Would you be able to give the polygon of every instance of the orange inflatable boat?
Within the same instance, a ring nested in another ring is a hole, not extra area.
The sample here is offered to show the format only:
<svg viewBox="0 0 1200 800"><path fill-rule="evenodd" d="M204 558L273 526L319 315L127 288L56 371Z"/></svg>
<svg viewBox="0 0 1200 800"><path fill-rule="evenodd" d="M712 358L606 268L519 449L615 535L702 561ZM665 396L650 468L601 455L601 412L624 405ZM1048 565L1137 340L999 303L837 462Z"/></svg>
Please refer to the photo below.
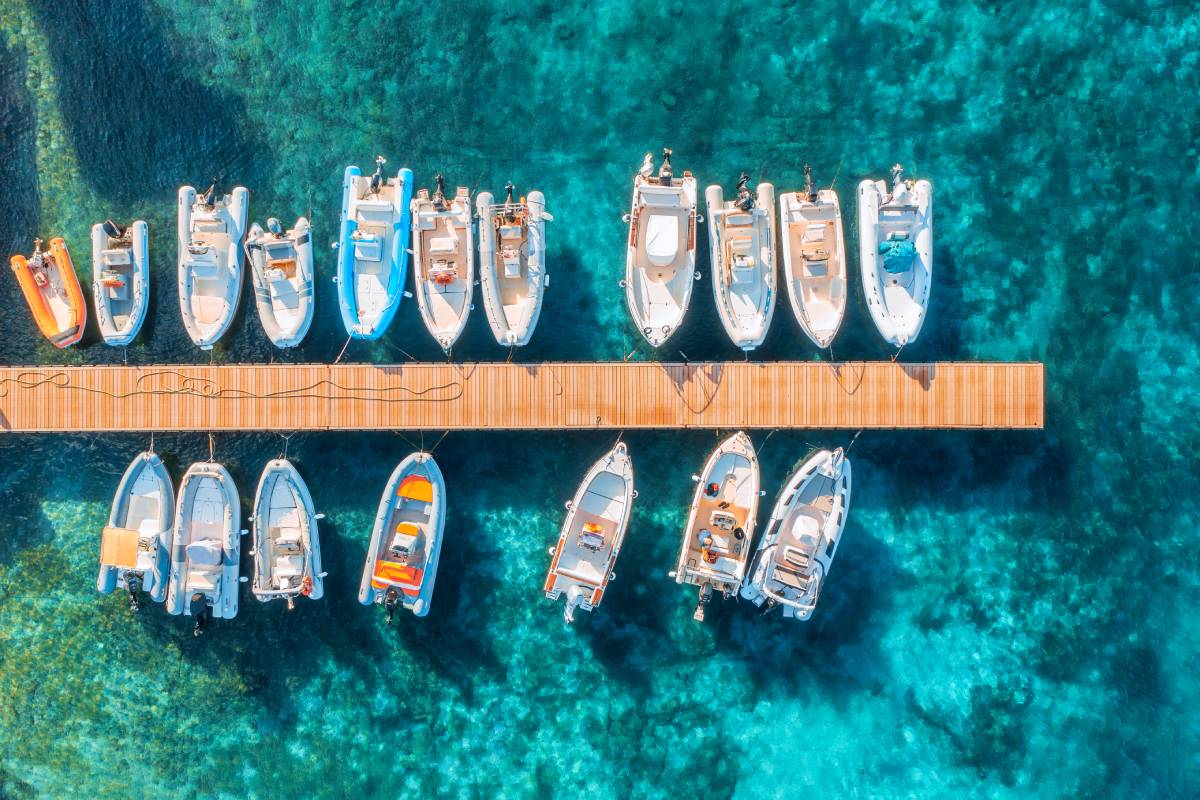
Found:
<svg viewBox="0 0 1200 800"><path fill-rule="evenodd" d="M35 239L34 252L29 259L17 254L11 258L11 265L40 331L57 347L64 348L74 344L81 339L86 321L86 304L66 244L60 236L52 239L48 250L41 250L41 239Z"/></svg>

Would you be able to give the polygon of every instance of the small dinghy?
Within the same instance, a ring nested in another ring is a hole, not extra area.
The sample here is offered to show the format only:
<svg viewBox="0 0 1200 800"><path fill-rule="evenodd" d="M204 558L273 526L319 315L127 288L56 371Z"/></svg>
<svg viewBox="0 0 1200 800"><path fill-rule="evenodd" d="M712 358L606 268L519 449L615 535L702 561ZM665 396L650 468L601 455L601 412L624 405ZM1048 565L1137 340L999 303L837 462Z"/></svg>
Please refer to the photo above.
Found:
<svg viewBox="0 0 1200 800"><path fill-rule="evenodd" d="M780 217L783 230L783 258L786 283L792 310L803 331L819 348L829 347L839 330L845 315L848 292L847 271L843 227L838 196L832 188L815 190L809 166L805 165L805 188L803 192L789 192L780 196Z"/></svg>
<svg viewBox="0 0 1200 800"><path fill-rule="evenodd" d="M190 186L182 186L178 193L178 288L184 325L192 341L203 350L210 350L229 328L236 313L242 288L242 242L246 229L249 191L243 187L237 187L229 194L218 198L215 183L201 196Z"/></svg>
<svg viewBox="0 0 1200 800"><path fill-rule="evenodd" d="M66 244L61 237L51 239L48 251L41 249L41 239L35 239L33 253L28 259L20 254L12 256L10 263L39 330L52 344L61 349L77 343L82 337L86 321L86 305Z"/></svg>
<svg viewBox="0 0 1200 800"><path fill-rule="evenodd" d="M308 487L290 462L283 458L268 463L264 469L257 488L252 519L254 576L252 586L252 594L261 602L284 598L291 609L297 595L317 600L323 597L323 580L317 522L323 515L316 514Z"/></svg>
<svg viewBox="0 0 1200 800"><path fill-rule="evenodd" d="M552 559L544 587L546 597L553 601L565 594L564 620L572 623L576 607L590 612L599 605L608 583L614 576L613 571L628 525L633 501L636 497L632 464L625 444L619 442L611 451L593 465L579 487L572 501L567 504L568 513L556 547L549 548Z"/></svg>
<svg viewBox="0 0 1200 800"><path fill-rule="evenodd" d="M378 156L374 174L366 179L357 166L348 166L344 173L337 278L340 309L346 331L353 338L375 340L381 337L394 317L403 296L407 269L409 229L409 208L413 182L412 171L406 168L399 170L395 177L385 179L382 171L387 159Z"/></svg>
<svg viewBox="0 0 1200 800"><path fill-rule="evenodd" d="M91 232L93 263L93 295L98 326L106 344L114 346L128 346L137 335L144 321L149 303L149 272L147 223L139 220L124 228L109 220L93 226Z"/></svg>
<svg viewBox="0 0 1200 800"><path fill-rule="evenodd" d="M97 590L103 594L110 594L120 585L127 591L131 610L139 610L141 592L145 592L153 602L162 603L166 595L170 552L173 533L174 495L170 475L159 456L151 451L141 453L129 464L117 488L108 522L102 533Z"/></svg>
<svg viewBox="0 0 1200 800"><path fill-rule="evenodd" d="M858 189L860 256L864 294L873 319L883 338L894 346L901 347L916 340L926 316L932 279L932 189L929 180L904 180L902 167L896 164L892 169L890 193L884 181L862 180Z"/></svg>
<svg viewBox="0 0 1200 800"><path fill-rule="evenodd" d="M723 441L709 458L701 475L693 477L698 483L688 520L676 569L669 574L678 582L699 586L699 598L693 619L704 621L706 604L711 600L715 589L728 598L740 589L750 556L759 498L760 470L753 444L745 433L740 432Z"/></svg>
<svg viewBox="0 0 1200 800"><path fill-rule="evenodd" d="M192 465L185 474L178 491L166 609L171 615L190 614L195 620L193 634L200 636L209 618L233 619L238 613L240 539L245 532L240 529L241 514L239 494L231 476L221 464L201 462Z"/></svg>
<svg viewBox="0 0 1200 800"><path fill-rule="evenodd" d="M678 329L688 308L694 283L700 276L696 269L696 225L700 218L696 211L696 179L686 170L680 180L674 179L670 162L671 149L664 149L663 161L657 177L653 177L653 155L647 152L641 170L635 175L631 213L624 218L630 227L627 245L626 273L623 283L630 312L637 327L652 346L661 346Z"/></svg>
<svg viewBox="0 0 1200 800"><path fill-rule="evenodd" d="M418 452L410 455L396 467L384 491L375 522L358 595L362 605L383 604L389 624L400 605L420 618L428 614L435 582L445 522L445 485L441 472L430 453Z"/></svg>
<svg viewBox="0 0 1200 800"><path fill-rule="evenodd" d="M481 287L488 322L498 343L505 346L525 346L533 333L540 315L544 290L550 281L545 269L545 221L554 219L545 210L545 200L542 192L536 190L518 202L514 200L512 182L506 185L507 196L504 204L494 205L492 193L484 192L477 196L476 207L479 220L479 236Z"/></svg>
<svg viewBox="0 0 1200 800"><path fill-rule="evenodd" d="M300 217L292 229L285 231L277 218L268 218L266 231L257 222L250 227L245 247L249 262L258 314L268 338L278 347L287 349L299 345L309 330L314 312L314 280L311 233L307 218Z"/></svg>
<svg viewBox="0 0 1200 800"><path fill-rule="evenodd" d="M772 320L776 299L776 260L774 215L775 201L774 186L768 183L759 183L754 194L749 191L749 174L742 172L737 185L737 199L726 202L720 185L708 186L705 194L708 218L713 294L722 324L734 344L747 352L763 343Z"/></svg>
<svg viewBox="0 0 1200 800"><path fill-rule="evenodd" d="M741 594L759 606L782 607L784 617L805 620L809 619L817 603L821 589L834 557L847 519L850 498L851 472L850 463L840 448L833 451L821 450L806 459L787 481L774 508Z"/></svg>
<svg viewBox="0 0 1200 800"><path fill-rule="evenodd" d="M474 242L469 189L459 186L452 201L444 195L444 177L438 173L432 198L427 189L421 189L412 203L413 249L415 268L415 287L422 318L427 328L447 354L462 332L471 309L474 278Z"/></svg>

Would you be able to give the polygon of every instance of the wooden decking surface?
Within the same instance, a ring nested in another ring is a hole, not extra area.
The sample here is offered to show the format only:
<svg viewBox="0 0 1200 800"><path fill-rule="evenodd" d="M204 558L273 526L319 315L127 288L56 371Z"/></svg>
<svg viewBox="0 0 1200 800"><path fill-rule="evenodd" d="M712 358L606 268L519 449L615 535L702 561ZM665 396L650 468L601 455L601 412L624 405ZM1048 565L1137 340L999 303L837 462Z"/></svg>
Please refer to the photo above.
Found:
<svg viewBox="0 0 1200 800"><path fill-rule="evenodd" d="M1035 363L748 362L684 363L613 363L326 365L242 365L126 367L0 367L0 430L16 432L412 429L859 428L1041 428L1043 424L1043 365Z"/></svg>

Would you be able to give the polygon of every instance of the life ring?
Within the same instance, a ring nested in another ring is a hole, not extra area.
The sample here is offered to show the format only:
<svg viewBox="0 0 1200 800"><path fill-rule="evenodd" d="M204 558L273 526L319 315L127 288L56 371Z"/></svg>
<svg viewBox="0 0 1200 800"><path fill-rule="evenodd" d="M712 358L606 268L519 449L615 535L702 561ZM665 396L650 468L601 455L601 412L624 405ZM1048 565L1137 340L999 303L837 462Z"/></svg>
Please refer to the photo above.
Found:
<svg viewBox="0 0 1200 800"><path fill-rule="evenodd" d="M303 596L307 597L311 595L313 588L313 582L311 576L305 575L302 579L301 583L300 594Z"/></svg>

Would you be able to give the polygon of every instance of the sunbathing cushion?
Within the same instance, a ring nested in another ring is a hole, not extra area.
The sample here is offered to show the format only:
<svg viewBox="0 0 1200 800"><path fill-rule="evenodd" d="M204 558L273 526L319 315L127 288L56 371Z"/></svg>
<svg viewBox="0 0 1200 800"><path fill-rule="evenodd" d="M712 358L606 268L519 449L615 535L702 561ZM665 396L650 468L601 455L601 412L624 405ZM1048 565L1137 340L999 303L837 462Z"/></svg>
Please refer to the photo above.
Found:
<svg viewBox="0 0 1200 800"><path fill-rule="evenodd" d="M674 262L679 249L680 238L682 234L680 222L680 218L675 214L655 214L651 213L648 218L646 229L645 250L647 257L651 263L660 266L668 266Z"/></svg>
<svg viewBox="0 0 1200 800"><path fill-rule="evenodd" d="M191 543L186 547L187 557L192 564L206 566L219 566L222 562L222 548L220 542L212 538Z"/></svg>

